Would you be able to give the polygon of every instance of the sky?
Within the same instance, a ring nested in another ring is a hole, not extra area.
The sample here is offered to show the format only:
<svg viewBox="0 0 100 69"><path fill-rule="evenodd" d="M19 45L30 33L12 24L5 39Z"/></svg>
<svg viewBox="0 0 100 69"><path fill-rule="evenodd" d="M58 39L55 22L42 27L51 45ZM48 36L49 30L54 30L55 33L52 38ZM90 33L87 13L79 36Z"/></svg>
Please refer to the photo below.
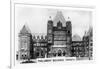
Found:
<svg viewBox="0 0 100 69"><path fill-rule="evenodd" d="M78 35L81 37L83 36L85 31L88 31L89 27L92 26L91 20L92 18L92 13L91 11L79 10L61 9L63 8L59 9L53 8L54 9L50 8L45 7L47 8L38 7L30 6L32 7L28 6L24 6L16 5L15 8L15 28L16 34L18 34L22 28L24 24L25 25L26 24L29 28L31 31L31 33L41 33L46 34L47 32L47 23L50 18L49 19L50 15L52 20L53 20L57 13L57 11L61 11L66 21L68 20L68 18L69 16L72 24L72 36L77 34Z"/></svg>

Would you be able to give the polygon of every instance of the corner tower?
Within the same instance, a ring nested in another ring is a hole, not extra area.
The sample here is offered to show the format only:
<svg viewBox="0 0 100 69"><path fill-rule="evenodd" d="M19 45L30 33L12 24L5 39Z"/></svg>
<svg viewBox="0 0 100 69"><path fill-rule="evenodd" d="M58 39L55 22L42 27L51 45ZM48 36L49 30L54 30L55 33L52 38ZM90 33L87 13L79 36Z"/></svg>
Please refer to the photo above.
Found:
<svg viewBox="0 0 100 69"><path fill-rule="evenodd" d="M67 42L67 44L71 44L72 40L72 26L71 21L69 16L68 19L66 22L66 34L67 38L66 36Z"/></svg>
<svg viewBox="0 0 100 69"><path fill-rule="evenodd" d="M30 59L31 58L31 54L32 52L31 51L32 47L31 49L32 45L32 37L31 33L29 29L25 24L19 34L19 60L26 59Z"/></svg>

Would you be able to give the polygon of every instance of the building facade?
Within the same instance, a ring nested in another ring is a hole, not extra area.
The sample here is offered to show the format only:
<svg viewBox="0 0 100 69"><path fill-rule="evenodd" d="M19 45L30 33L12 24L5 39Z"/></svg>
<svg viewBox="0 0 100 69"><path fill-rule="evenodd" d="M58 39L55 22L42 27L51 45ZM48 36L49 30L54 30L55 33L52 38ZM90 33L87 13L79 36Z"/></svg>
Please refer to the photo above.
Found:
<svg viewBox="0 0 100 69"><path fill-rule="evenodd" d="M93 58L93 30L91 26L87 32L85 32L85 36L84 34L83 38L85 49L85 57L89 57L89 60L92 60Z"/></svg>
<svg viewBox="0 0 100 69"><path fill-rule="evenodd" d="M57 12L56 16L55 16L54 20L49 20L47 26L47 30L48 44L51 45L50 49L50 53L48 54L53 54L50 56L54 57L59 56L66 56L70 57L70 50L71 44L72 30L71 21L65 21L64 17L61 12Z"/></svg>
<svg viewBox="0 0 100 69"><path fill-rule="evenodd" d="M72 51L71 56L74 57L84 57L85 55L85 49L84 42L82 41L74 41L72 42L71 53Z"/></svg>
<svg viewBox="0 0 100 69"><path fill-rule="evenodd" d="M32 59L43 58L58 57L89 57L90 54L88 53L92 53L92 45L91 48L89 46L93 44L91 44L92 42L92 35L91 37L85 36L84 35L81 41L72 41L72 26L70 18L68 16L67 22L65 19L62 13L63 12L57 12L56 17L55 15L54 19L51 19L51 16L47 23L47 35L40 35L42 36L38 35L39 36L35 35L32 35L32 34L28 28L24 25L22 29L19 34L19 45L18 56L17 54L19 60L20 59Z"/></svg>
<svg viewBox="0 0 100 69"><path fill-rule="evenodd" d="M33 57L36 58L43 58L47 57L47 39L45 35L45 37L43 36L39 37L41 36L33 36L33 52L34 50Z"/></svg>
<svg viewBox="0 0 100 69"><path fill-rule="evenodd" d="M32 45L32 37L31 33L25 25L24 25L22 29L19 34L19 45L18 52L19 58L18 56L19 60L24 59L30 59L31 58L30 54L31 56L31 51L32 47L31 49Z"/></svg>

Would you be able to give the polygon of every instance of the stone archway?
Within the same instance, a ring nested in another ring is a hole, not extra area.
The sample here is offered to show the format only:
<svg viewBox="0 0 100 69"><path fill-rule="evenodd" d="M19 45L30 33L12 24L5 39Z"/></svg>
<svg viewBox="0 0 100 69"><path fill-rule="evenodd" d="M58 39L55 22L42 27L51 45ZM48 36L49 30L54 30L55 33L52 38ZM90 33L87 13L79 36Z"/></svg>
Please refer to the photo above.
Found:
<svg viewBox="0 0 100 69"><path fill-rule="evenodd" d="M62 50L58 50L57 54L58 56L62 56Z"/></svg>
<svg viewBox="0 0 100 69"><path fill-rule="evenodd" d="M45 49L43 48L38 48L35 50L35 54L36 58L44 58L45 56Z"/></svg>

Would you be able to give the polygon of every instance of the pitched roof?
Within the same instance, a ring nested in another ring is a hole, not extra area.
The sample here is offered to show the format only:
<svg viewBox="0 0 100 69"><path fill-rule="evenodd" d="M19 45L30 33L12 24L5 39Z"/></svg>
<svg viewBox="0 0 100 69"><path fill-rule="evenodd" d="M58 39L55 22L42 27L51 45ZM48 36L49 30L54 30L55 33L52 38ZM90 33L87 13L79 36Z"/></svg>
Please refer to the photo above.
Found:
<svg viewBox="0 0 100 69"><path fill-rule="evenodd" d="M87 32L89 36L93 36L93 29L94 28L90 27L89 28L88 32Z"/></svg>
<svg viewBox="0 0 100 69"><path fill-rule="evenodd" d="M54 26L57 26L57 22L61 21L60 22L64 25L62 26L66 26L66 21L61 11L57 11L57 13L53 20L54 24L53 22Z"/></svg>
<svg viewBox="0 0 100 69"><path fill-rule="evenodd" d="M93 32L93 28L91 27L90 26L87 32L86 30L84 36L92 36Z"/></svg>
<svg viewBox="0 0 100 69"><path fill-rule="evenodd" d="M31 32L27 25L24 25L20 32L20 34L24 34L31 33Z"/></svg>

